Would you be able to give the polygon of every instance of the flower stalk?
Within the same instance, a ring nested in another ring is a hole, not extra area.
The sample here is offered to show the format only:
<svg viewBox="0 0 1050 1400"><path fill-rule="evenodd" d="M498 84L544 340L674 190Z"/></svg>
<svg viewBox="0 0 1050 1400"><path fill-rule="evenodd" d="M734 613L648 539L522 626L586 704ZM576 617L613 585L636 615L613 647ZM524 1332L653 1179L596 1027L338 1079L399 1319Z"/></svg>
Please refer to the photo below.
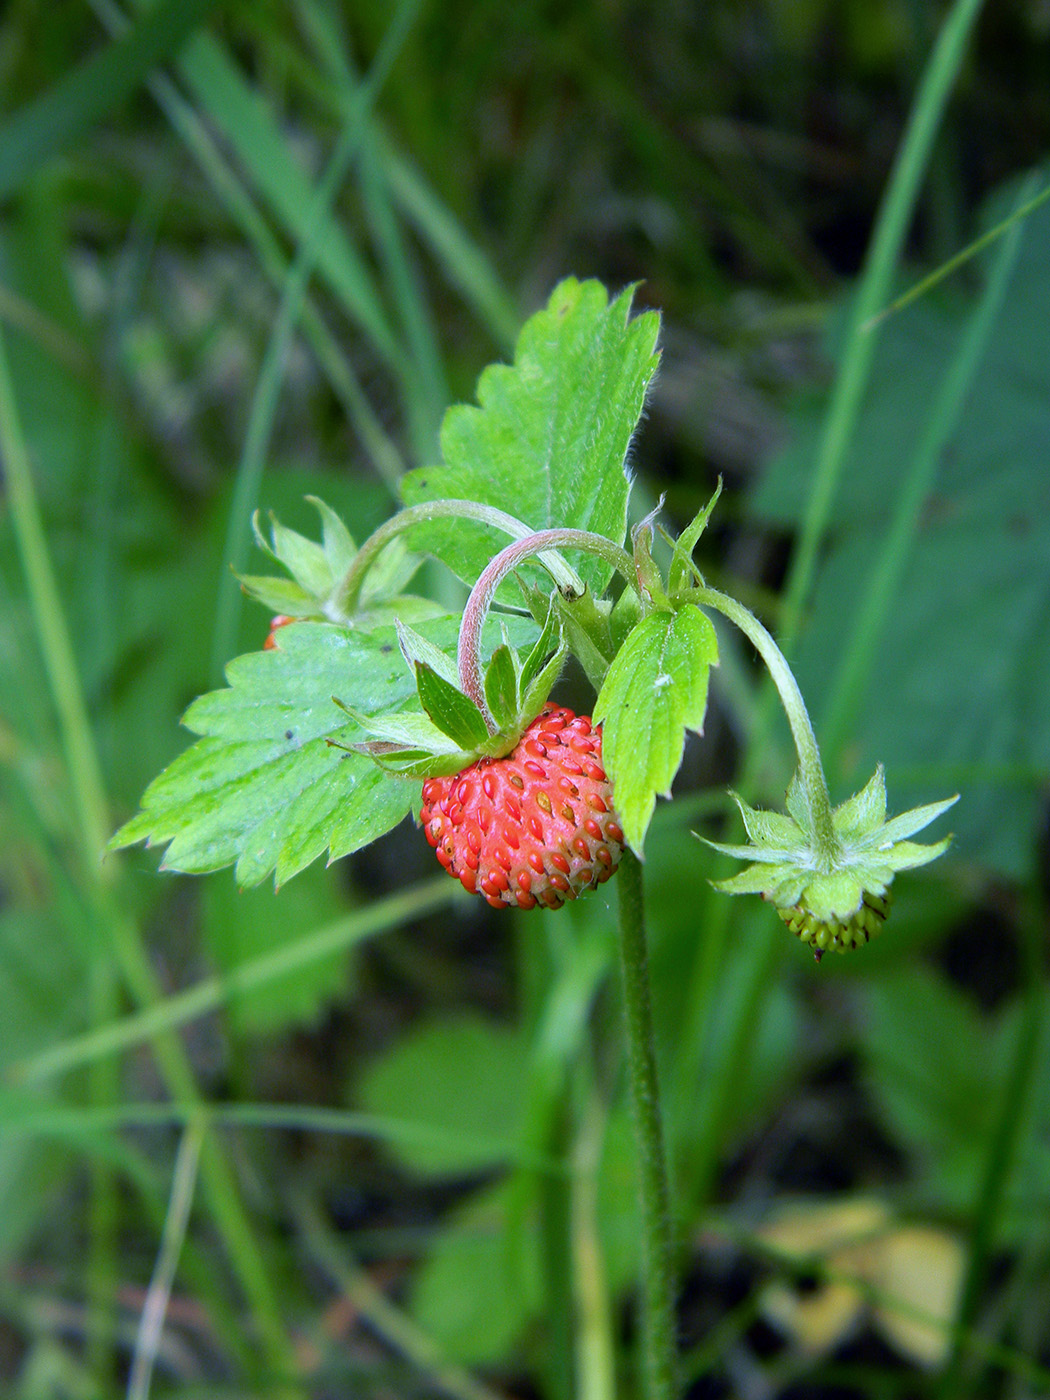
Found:
<svg viewBox="0 0 1050 1400"><path fill-rule="evenodd" d="M677 1363L674 1272L670 1196L654 1045L641 863L630 849L625 849L621 863L619 893L620 923L620 955L628 1052L628 1063L637 1152L642 1225L642 1325L647 1400L675 1400Z"/></svg>
<svg viewBox="0 0 1050 1400"><path fill-rule="evenodd" d="M361 546L333 598L333 612L340 617L351 617L356 608L367 573L387 545L405 531L436 519L449 518L467 519L500 530L519 541L533 536L532 528L504 511L476 502L449 498L407 507L383 523ZM584 586L575 571L556 553L547 552L542 561L559 588L582 593Z"/></svg>
<svg viewBox="0 0 1050 1400"><path fill-rule="evenodd" d="M526 559L535 557L551 572L554 582L564 591L564 585L547 563L555 549L575 548L601 557L630 582L634 581L634 563L626 551L607 538L577 529L553 528L533 533L509 545L491 560L474 585L465 607L460 631L457 662L462 690L477 706L492 734L498 730L485 699L480 648L482 627L499 585ZM587 590L578 579L568 591L568 596L580 597Z"/></svg>
<svg viewBox="0 0 1050 1400"><path fill-rule="evenodd" d="M705 585L693 591L692 595L697 603L712 607L732 621L748 638L759 653L778 691L796 746L800 787L807 807L816 845L816 854L822 866L829 870L833 869L841 851L841 844L834 827L829 791L816 739L802 694L783 654L771 635L752 613L735 599Z"/></svg>

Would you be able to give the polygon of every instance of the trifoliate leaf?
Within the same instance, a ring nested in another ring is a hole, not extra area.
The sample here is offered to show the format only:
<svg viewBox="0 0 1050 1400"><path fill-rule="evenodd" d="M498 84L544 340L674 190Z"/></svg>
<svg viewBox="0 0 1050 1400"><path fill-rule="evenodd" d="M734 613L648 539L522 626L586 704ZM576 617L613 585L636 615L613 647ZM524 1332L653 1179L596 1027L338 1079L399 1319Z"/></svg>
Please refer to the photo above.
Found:
<svg viewBox="0 0 1050 1400"><path fill-rule="evenodd" d="M614 802L629 845L640 854L657 794L667 794L682 759L686 730L701 731L706 710L709 668L717 662L717 641L710 620L693 605L676 612L654 611L634 629L609 668L594 710L594 721L603 723L603 759L613 786Z"/></svg>
<svg viewBox="0 0 1050 1400"><path fill-rule="evenodd" d="M204 695L190 707L183 722L202 737L160 774L143 795L141 812L119 831L111 844L121 847L142 840L168 844L164 864L167 869L199 873L236 863L236 877L243 886L258 883L273 869L282 883L326 851L333 860L377 838L407 815L415 795L413 787L386 773L366 754L329 746L327 739L348 747L369 737L332 699L335 694L365 716L393 712L415 700L414 678L401 657L393 627L365 635L319 622L283 627L279 649L238 657L227 668L228 689ZM431 641L446 648L454 647L458 619L445 618L423 624Z"/></svg>
<svg viewBox="0 0 1050 1400"><path fill-rule="evenodd" d="M600 283L569 278L556 287L547 306L528 320L519 337L513 366L492 365L483 372L478 383L478 406L457 405L447 411L441 433L443 464L412 471L402 481L402 496L408 505L444 497L468 499L509 511L535 530L558 525L589 530L621 543L625 536L629 485L624 462L658 359L655 348L660 319L651 311L629 320L632 288L610 303ZM471 523L431 521L412 542L436 555L460 576L472 584L493 555L508 542L506 535ZM600 595L612 572L608 564L591 556L572 561L595 594Z"/></svg>

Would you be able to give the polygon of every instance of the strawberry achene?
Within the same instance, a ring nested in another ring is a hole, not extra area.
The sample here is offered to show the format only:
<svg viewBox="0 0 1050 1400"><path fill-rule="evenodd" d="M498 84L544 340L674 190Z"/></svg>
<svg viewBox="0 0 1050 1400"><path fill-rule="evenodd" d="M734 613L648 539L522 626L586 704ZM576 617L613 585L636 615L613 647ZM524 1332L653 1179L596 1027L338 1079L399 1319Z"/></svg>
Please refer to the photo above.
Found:
<svg viewBox="0 0 1050 1400"><path fill-rule="evenodd" d="M472 893L480 893L493 907L514 906L529 910L539 904L553 909L610 878L621 860L624 836L612 803L612 789L601 762L601 728L592 726L590 718L549 702L523 733L517 747L500 759L482 758L453 776L430 778L423 785L421 820L426 837L444 868Z"/></svg>

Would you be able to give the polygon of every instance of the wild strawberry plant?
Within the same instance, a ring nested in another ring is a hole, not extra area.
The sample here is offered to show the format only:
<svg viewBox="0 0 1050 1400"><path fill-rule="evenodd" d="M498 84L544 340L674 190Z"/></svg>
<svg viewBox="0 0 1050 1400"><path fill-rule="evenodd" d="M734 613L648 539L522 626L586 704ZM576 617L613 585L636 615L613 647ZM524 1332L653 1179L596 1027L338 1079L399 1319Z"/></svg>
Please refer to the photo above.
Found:
<svg viewBox="0 0 1050 1400"><path fill-rule="evenodd" d="M920 845L909 839L951 806L951 798L888 820L881 768L862 791L833 810L805 704L784 658L766 629L737 600L708 586L692 558L719 494L672 540L666 572L654 559L655 514L628 531L628 453L658 361L656 314L631 315L631 290L610 302L600 284L569 279L523 328L513 364L488 367L479 381L476 405L450 408L441 433L441 462L409 473L402 483L404 507L358 547L337 515L319 499L320 541L256 520L257 543L285 572L241 579L244 589L275 616L261 650L230 662L226 689L200 697L184 716L198 740L153 782L113 844L165 844L164 867L194 874L233 865L239 883L284 882L323 854L333 861L377 839L411 813L448 873L496 907L557 907L621 872L621 946L646 1250L646 1330L651 1395L673 1394L673 1300L667 1194L646 980L640 861L657 796L669 794L689 731L702 732L717 644L711 613L739 626L764 661L783 701L799 756L784 814L757 810L737 798L749 844L715 846L751 864L717 887L731 894L760 893L816 955L858 947L880 930L895 873L935 860L948 844ZM471 590L462 611L451 611L411 587L424 555L442 561ZM577 716L549 699L570 652L596 691L592 717Z"/></svg>

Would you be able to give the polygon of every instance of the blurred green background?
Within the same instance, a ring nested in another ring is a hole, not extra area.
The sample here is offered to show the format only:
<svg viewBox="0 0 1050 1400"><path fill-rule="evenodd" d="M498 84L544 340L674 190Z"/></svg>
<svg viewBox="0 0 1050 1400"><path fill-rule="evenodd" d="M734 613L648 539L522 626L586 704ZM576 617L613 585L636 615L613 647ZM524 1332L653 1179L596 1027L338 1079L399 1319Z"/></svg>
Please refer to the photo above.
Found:
<svg viewBox="0 0 1050 1400"><path fill-rule="evenodd" d="M631 460L639 515L663 494L668 523L688 521L723 475L727 486L699 562L710 579L750 603L792 651L839 801L885 763L892 811L961 791L948 858L898 882L894 913L877 945L817 967L766 908L715 896L706 882L729 870L690 833L732 831L725 786L779 805L792 759L747 650L726 634L709 719L648 839L646 882L682 1276L680 1337L690 1397L1034 1396L1050 1394L1050 1089L1046 1020L1050 636L1050 206L1040 206L918 299L871 328L869 316L1041 192L1050 142L1050 12L1043 0L943 4L914 0L380 4L339 0L6 1L0 25L0 1385L10 1397L206 1396L604 1397L640 1395L630 1308L638 1238L612 938L614 885L559 914L501 915L458 898L409 824L355 858L272 889L238 892L230 872L192 881L157 873L156 854L101 855L148 781L186 742L177 717L234 654L261 646L270 619L241 599L229 566L258 568L248 521L257 505L312 533L311 492L341 511L359 540L394 509L400 471L435 459L438 423L565 274L598 278L664 314L663 362ZM583 682L568 675L563 698L587 708ZM146 1302L167 1316L163 1331L142 1326Z"/></svg>

